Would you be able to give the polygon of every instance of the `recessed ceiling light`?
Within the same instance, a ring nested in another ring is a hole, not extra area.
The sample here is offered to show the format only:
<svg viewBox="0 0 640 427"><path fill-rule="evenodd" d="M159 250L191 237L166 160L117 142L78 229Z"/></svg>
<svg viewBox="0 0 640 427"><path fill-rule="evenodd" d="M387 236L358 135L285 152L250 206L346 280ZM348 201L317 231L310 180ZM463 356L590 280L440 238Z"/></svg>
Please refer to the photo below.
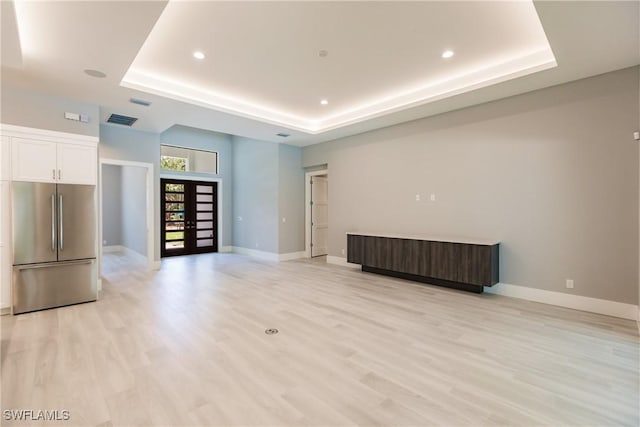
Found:
<svg viewBox="0 0 640 427"><path fill-rule="evenodd" d="M442 53L441 57L445 59L450 58L453 56L454 56L454 52L451 50L446 50Z"/></svg>
<svg viewBox="0 0 640 427"><path fill-rule="evenodd" d="M92 69L85 69L84 71L87 75L98 78L102 78L106 77L106 74L100 71Z"/></svg>
<svg viewBox="0 0 640 427"><path fill-rule="evenodd" d="M328 105L328 100L326 99L322 99L320 102L321 105Z"/></svg>
<svg viewBox="0 0 640 427"><path fill-rule="evenodd" d="M195 51L193 54L194 58L201 60L205 58L205 54L203 52L199 51Z"/></svg>

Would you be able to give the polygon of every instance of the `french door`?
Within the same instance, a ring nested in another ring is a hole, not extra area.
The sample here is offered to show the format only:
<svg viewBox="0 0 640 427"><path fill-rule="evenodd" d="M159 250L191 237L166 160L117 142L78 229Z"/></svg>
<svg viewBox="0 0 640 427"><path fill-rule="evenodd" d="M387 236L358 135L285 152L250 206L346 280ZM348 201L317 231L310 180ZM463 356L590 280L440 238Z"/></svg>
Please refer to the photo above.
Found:
<svg viewBox="0 0 640 427"><path fill-rule="evenodd" d="M218 251L217 243L218 239L217 220L217 183L171 179L161 179L161 253L163 257L179 255L197 254Z"/></svg>

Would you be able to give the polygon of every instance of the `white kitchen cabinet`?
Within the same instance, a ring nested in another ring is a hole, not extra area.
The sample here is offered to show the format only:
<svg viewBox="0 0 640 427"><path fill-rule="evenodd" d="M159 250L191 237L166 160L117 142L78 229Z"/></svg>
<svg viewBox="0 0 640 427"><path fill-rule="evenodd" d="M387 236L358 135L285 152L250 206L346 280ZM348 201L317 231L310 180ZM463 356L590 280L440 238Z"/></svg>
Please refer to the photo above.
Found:
<svg viewBox="0 0 640 427"><path fill-rule="evenodd" d="M0 180L11 180L10 169L11 160L10 155L10 137L2 135L0 138Z"/></svg>
<svg viewBox="0 0 640 427"><path fill-rule="evenodd" d="M78 144L13 137L11 141L12 163L12 180L16 181L69 183L78 184L97 184L97 147L92 144Z"/></svg>
<svg viewBox="0 0 640 427"><path fill-rule="evenodd" d="M57 151L57 182L62 183L85 184L96 184L97 180L97 150L95 146L91 146L71 144L58 144Z"/></svg>
<svg viewBox="0 0 640 427"><path fill-rule="evenodd" d="M56 179L56 159L57 143L53 142L30 139L18 138L14 137L12 140L12 179L16 181L45 182L54 182Z"/></svg>

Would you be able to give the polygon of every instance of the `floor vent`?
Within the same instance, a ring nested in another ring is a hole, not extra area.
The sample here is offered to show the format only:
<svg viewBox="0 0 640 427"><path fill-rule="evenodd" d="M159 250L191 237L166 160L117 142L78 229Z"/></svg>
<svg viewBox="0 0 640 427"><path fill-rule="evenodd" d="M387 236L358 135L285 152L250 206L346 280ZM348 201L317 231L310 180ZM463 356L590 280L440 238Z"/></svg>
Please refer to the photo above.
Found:
<svg viewBox="0 0 640 427"><path fill-rule="evenodd" d="M108 118L107 123L111 123L128 126L132 126L138 119L133 117L126 116L115 114L110 114L112 115Z"/></svg>

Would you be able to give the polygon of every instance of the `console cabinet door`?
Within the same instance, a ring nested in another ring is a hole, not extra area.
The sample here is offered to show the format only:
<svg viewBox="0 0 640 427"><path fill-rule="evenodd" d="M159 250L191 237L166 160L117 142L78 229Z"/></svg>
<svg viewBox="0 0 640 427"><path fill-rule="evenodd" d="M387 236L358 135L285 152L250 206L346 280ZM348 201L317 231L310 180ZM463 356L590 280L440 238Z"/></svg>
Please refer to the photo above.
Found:
<svg viewBox="0 0 640 427"><path fill-rule="evenodd" d="M362 264L363 262L364 240L364 236L357 235L353 235L349 234L347 237L347 260L349 263Z"/></svg>
<svg viewBox="0 0 640 427"><path fill-rule="evenodd" d="M97 183L97 148L93 146L80 145L76 144L58 144L57 151L57 183L80 184L86 184L91 185Z"/></svg>
<svg viewBox="0 0 640 427"><path fill-rule="evenodd" d="M11 153L12 151L12 180L17 181L42 182L56 182L56 153L57 143L53 142L13 137L12 140Z"/></svg>

